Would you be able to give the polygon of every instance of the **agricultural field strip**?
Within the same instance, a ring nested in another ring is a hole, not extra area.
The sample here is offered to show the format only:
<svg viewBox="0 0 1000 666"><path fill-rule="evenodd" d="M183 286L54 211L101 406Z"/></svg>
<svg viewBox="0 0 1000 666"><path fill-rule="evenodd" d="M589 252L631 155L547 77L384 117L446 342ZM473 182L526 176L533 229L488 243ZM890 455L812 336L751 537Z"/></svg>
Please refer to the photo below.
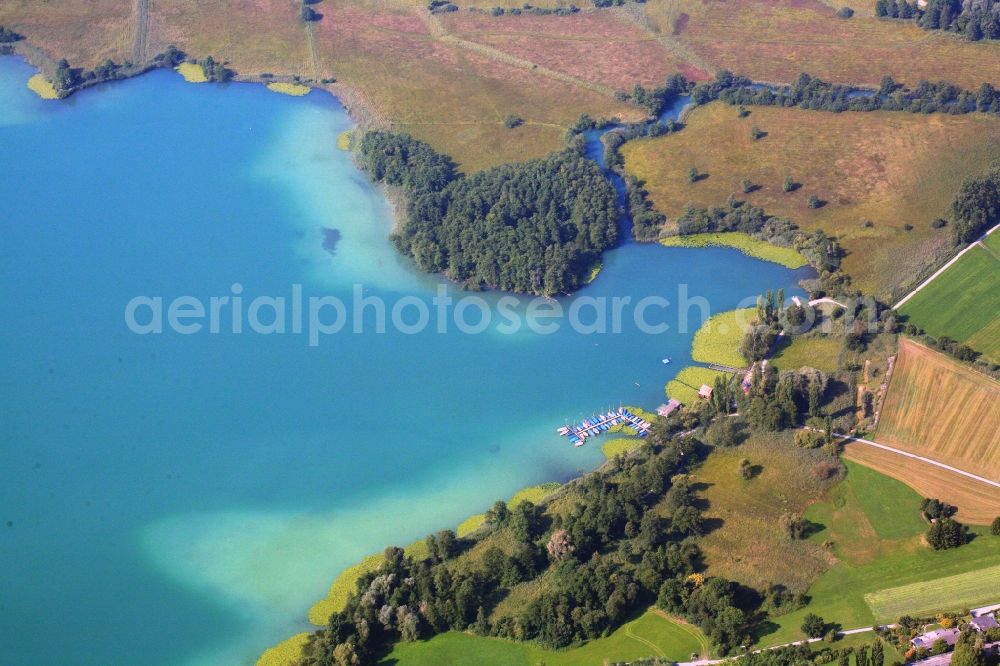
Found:
<svg viewBox="0 0 1000 666"><path fill-rule="evenodd" d="M1000 230L1000 225L996 225L987 231L979 238L958 253L950 260L923 282L915 288L892 307L893 310L897 310L918 293L943 273L974 247L982 245L984 240L999 228Z"/></svg>
<svg viewBox="0 0 1000 666"><path fill-rule="evenodd" d="M951 466L929 458L895 448L869 440L835 432L834 436L851 441L868 445L903 456L921 461L995 487L1000 489L1000 483Z"/></svg>
<svg viewBox="0 0 1000 666"><path fill-rule="evenodd" d="M877 619L896 617L906 614L917 615L962 608L985 601L990 593L988 589L992 581L1000 582L1000 565L984 569L880 590L864 595L865 600Z"/></svg>

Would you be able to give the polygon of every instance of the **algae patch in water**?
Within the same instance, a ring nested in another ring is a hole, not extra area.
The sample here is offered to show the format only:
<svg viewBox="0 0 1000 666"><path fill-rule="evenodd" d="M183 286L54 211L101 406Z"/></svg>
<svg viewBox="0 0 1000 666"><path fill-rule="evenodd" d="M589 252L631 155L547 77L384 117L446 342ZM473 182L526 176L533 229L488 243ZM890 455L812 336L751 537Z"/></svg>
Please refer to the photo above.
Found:
<svg viewBox="0 0 1000 666"><path fill-rule="evenodd" d="M279 82L271 82L273 83L268 83L266 87L273 92L298 97L307 95L311 91L310 87L304 85L291 83Z"/></svg>
<svg viewBox="0 0 1000 666"><path fill-rule="evenodd" d="M55 86L41 74L35 74L27 81L27 87L37 94L40 98L49 100L60 99L60 96L54 87Z"/></svg>
<svg viewBox="0 0 1000 666"><path fill-rule="evenodd" d="M178 73L189 83L204 83L208 81L207 77L202 66L196 63L189 63L185 62L175 68Z"/></svg>

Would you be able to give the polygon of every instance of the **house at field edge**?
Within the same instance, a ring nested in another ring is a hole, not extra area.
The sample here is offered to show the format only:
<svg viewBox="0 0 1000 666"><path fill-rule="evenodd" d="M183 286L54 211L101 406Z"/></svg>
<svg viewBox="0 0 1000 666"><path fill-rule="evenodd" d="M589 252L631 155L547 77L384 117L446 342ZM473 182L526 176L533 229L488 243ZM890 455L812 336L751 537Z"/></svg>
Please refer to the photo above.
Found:
<svg viewBox="0 0 1000 666"><path fill-rule="evenodd" d="M1000 627L1000 623L993 617L985 614L984 616L976 617L970 620L970 625L975 629L981 633L991 629Z"/></svg>
<svg viewBox="0 0 1000 666"><path fill-rule="evenodd" d="M949 666L952 660L953 652L947 652L942 654L933 656L922 660L912 662L911 666ZM995 642L984 645L984 653L989 658L996 658L1000 652L1000 642Z"/></svg>
<svg viewBox="0 0 1000 666"><path fill-rule="evenodd" d="M698 392L698 397L704 399L711 399L713 392L713 388L707 385L703 384L700 388Z"/></svg>
<svg viewBox="0 0 1000 666"><path fill-rule="evenodd" d="M930 650L937 640L942 640L949 646L954 646L958 639L960 632L956 627L949 629L939 629L928 632L916 637L911 640L911 645L917 649L925 649Z"/></svg>

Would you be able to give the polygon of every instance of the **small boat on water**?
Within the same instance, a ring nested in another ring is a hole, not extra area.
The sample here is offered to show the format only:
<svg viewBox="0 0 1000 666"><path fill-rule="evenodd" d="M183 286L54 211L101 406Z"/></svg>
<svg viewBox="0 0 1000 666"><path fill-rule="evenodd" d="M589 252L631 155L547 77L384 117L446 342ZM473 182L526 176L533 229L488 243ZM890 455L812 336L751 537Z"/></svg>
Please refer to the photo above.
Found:
<svg viewBox="0 0 1000 666"><path fill-rule="evenodd" d="M662 363L665 364L665 365L670 363L671 361L672 360L668 357L663 359L662 358Z"/></svg>

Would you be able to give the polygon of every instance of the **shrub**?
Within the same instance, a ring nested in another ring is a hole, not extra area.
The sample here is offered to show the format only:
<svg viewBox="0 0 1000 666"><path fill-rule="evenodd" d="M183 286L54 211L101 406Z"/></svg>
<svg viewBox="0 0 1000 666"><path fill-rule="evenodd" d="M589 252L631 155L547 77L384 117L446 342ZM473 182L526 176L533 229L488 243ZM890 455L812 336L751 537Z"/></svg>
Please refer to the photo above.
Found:
<svg viewBox="0 0 1000 666"><path fill-rule="evenodd" d="M822 206L822 202L815 194L810 196L807 204L809 208L813 209L817 209Z"/></svg>
<svg viewBox="0 0 1000 666"><path fill-rule="evenodd" d="M942 218L937 218L931 223L931 227L935 229L943 228L947 225L948 221Z"/></svg>
<svg viewBox="0 0 1000 666"><path fill-rule="evenodd" d="M766 132L762 131L762 130L755 126L751 128L751 138L756 141L766 136Z"/></svg>
<svg viewBox="0 0 1000 666"><path fill-rule="evenodd" d="M996 517L991 524L991 533L995 536L1000 536L1000 516Z"/></svg>
<svg viewBox="0 0 1000 666"><path fill-rule="evenodd" d="M796 188L796 184L790 176L785 176L783 183L782 188L784 192L793 192Z"/></svg>
<svg viewBox="0 0 1000 666"><path fill-rule="evenodd" d="M23 36L17 33L2 26L0 26L0 43L12 43L23 39Z"/></svg>
<svg viewBox="0 0 1000 666"><path fill-rule="evenodd" d="M813 613L808 613L805 617L801 626L801 630L810 638L818 638L824 635L826 628L826 624L823 618Z"/></svg>
<svg viewBox="0 0 1000 666"><path fill-rule="evenodd" d="M844 6L840 8L837 12L837 16L845 19L850 18L854 15L854 10L849 7Z"/></svg>
<svg viewBox="0 0 1000 666"><path fill-rule="evenodd" d="M955 548L965 544L968 540L968 528L964 525L950 518L942 518L934 523L931 527L927 535L927 541L934 550L941 550Z"/></svg>
<svg viewBox="0 0 1000 666"><path fill-rule="evenodd" d="M694 183L700 179L700 175L698 170L695 166L691 166L689 170L688 177L689 182Z"/></svg>
<svg viewBox="0 0 1000 666"><path fill-rule="evenodd" d="M911 224L908 223L903 225L904 230L909 231L913 230L914 226Z"/></svg>
<svg viewBox="0 0 1000 666"><path fill-rule="evenodd" d="M517 127L523 124L523 119L513 114L509 114L505 119L504 124L508 129L512 129Z"/></svg>

